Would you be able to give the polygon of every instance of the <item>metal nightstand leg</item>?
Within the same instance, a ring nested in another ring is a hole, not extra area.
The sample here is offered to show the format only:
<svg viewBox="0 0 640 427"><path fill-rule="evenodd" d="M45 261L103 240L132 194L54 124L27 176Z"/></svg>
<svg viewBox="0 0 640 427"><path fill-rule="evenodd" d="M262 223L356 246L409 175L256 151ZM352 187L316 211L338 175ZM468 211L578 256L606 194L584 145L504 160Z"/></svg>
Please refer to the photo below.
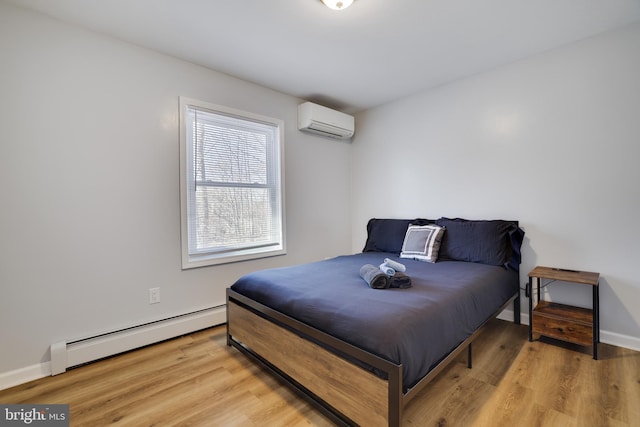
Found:
<svg viewBox="0 0 640 427"><path fill-rule="evenodd" d="M599 310L599 286L593 286L593 335L593 359L596 360L598 359L598 344L600 341L600 333Z"/></svg>
<svg viewBox="0 0 640 427"><path fill-rule="evenodd" d="M533 307L533 300L532 287L533 289L532 282L532 277L529 277L528 283L527 286L527 291L529 298L529 341L530 343L533 339L532 328L533 319L532 315Z"/></svg>

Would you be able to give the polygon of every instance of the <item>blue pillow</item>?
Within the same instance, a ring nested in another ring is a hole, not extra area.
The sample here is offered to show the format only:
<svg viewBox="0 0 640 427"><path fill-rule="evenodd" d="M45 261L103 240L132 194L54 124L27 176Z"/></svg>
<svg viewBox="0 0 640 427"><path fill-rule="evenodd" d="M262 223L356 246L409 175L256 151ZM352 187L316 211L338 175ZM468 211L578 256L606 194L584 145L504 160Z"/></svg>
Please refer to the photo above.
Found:
<svg viewBox="0 0 640 427"><path fill-rule="evenodd" d="M509 264L512 256L511 234L517 227L514 222L501 220L473 220L441 218L436 221L436 224L446 228L439 252L439 259L444 259L480 263L500 266Z"/></svg>
<svg viewBox="0 0 640 427"><path fill-rule="evenodd" d="M386 252L400 254L409 224L418 225L425 225L433 222L432 220L422 219L385 219L371 218L367 225L367 229L368 237L363 252Z"/></svg>

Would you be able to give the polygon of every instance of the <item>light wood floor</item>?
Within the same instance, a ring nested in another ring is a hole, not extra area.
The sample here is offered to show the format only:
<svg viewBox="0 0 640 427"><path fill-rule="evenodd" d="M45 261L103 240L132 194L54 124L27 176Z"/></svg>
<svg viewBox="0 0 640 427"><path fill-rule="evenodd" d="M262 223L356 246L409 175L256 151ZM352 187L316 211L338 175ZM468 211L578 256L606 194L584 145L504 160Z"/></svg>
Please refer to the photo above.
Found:
<svg viewBox="0 0 640 427"><path fill-rule="evenodd" d="M0 392L0 403L70 403L71 426L102 426L114 424L121 426L331 426L331 422L235 350L226 346L225 327L220 326L80 367L57 376L44 378ZM640 353L603 344L600 348L601 360L594 361L587 349L575 348L554 342L527 341L527 327L494 319L474 343L474 369L467 369L464 355L452 363L406 407L403 420L404 426L595 426L640 426Z"/></svg>

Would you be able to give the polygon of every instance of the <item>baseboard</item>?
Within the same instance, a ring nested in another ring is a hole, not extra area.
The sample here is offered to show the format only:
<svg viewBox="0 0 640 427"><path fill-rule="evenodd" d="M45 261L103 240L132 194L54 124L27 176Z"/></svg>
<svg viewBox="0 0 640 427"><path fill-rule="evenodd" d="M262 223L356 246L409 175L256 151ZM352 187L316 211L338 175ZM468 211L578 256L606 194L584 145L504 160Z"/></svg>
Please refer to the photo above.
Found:
<svg viewBox="0 0 640 427"><path fill-rule="evenodd" d="M601 342L608 344L633 350L640 351L640 338L634 337L629 336L616 333L609 331L605 331L601 330L600 333Z"/></svg>
<svg viewBox="0 0 640 427"><path fill-rule="evenodd" d="M0 373L0 390L2 390L22 384L51 375L50 363L47 362L42 363L13 370L8 372Z"/></svg>
<svg viewBox="0 0 640 427"><path fill-rule="evenodd" d="M609 331L601 330L600 333L600 342L611 345L638 351L640 351L640 338L624 335ZM499 319L513 322L513 309L506 309L496 317ZM529 326L529 318L528 313L521 313L521 323Z"/></svg>
<svg viewBox="0 0 640 427"><path fill-rule="evenodd" d="M226 306L219 306L195 312L121 330L78 341L52 343L51 347L52 361L21 368L0 374L0 390L8 388L51 375L62 373L68 368L100 359L193 332L199 330L226 323Z"/></svg>

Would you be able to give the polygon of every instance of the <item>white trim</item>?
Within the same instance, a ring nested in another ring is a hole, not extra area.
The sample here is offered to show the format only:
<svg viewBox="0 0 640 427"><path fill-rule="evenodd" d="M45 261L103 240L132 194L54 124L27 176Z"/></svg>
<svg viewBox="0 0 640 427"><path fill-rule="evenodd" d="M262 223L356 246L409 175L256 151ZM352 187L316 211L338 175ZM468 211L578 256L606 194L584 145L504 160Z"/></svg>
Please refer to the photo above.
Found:
<svg viewBox="0 0 640 427"><path fill-rule="evenodd" d="M601 342L616 346L625 348L637 351L640 351L640 338L624 335L609 331L602 331L601 329L600 334Z"/></svg>
<svg viewBox="0 0 640 427"><path fill-rule="evenodd" d="M498 319L513 322L513 309L504 309L497 317ZM525 325L529 325L529 318L528 313L521 313L521 323Z"/></svg>
<svg viewBox="0 0 640 427"><path fill-rule="evenodd" d="M40 364L33 365L2 373L0 373L0 390L2 390L35 380L51 375L50 364L48 361Z"/></svg>

